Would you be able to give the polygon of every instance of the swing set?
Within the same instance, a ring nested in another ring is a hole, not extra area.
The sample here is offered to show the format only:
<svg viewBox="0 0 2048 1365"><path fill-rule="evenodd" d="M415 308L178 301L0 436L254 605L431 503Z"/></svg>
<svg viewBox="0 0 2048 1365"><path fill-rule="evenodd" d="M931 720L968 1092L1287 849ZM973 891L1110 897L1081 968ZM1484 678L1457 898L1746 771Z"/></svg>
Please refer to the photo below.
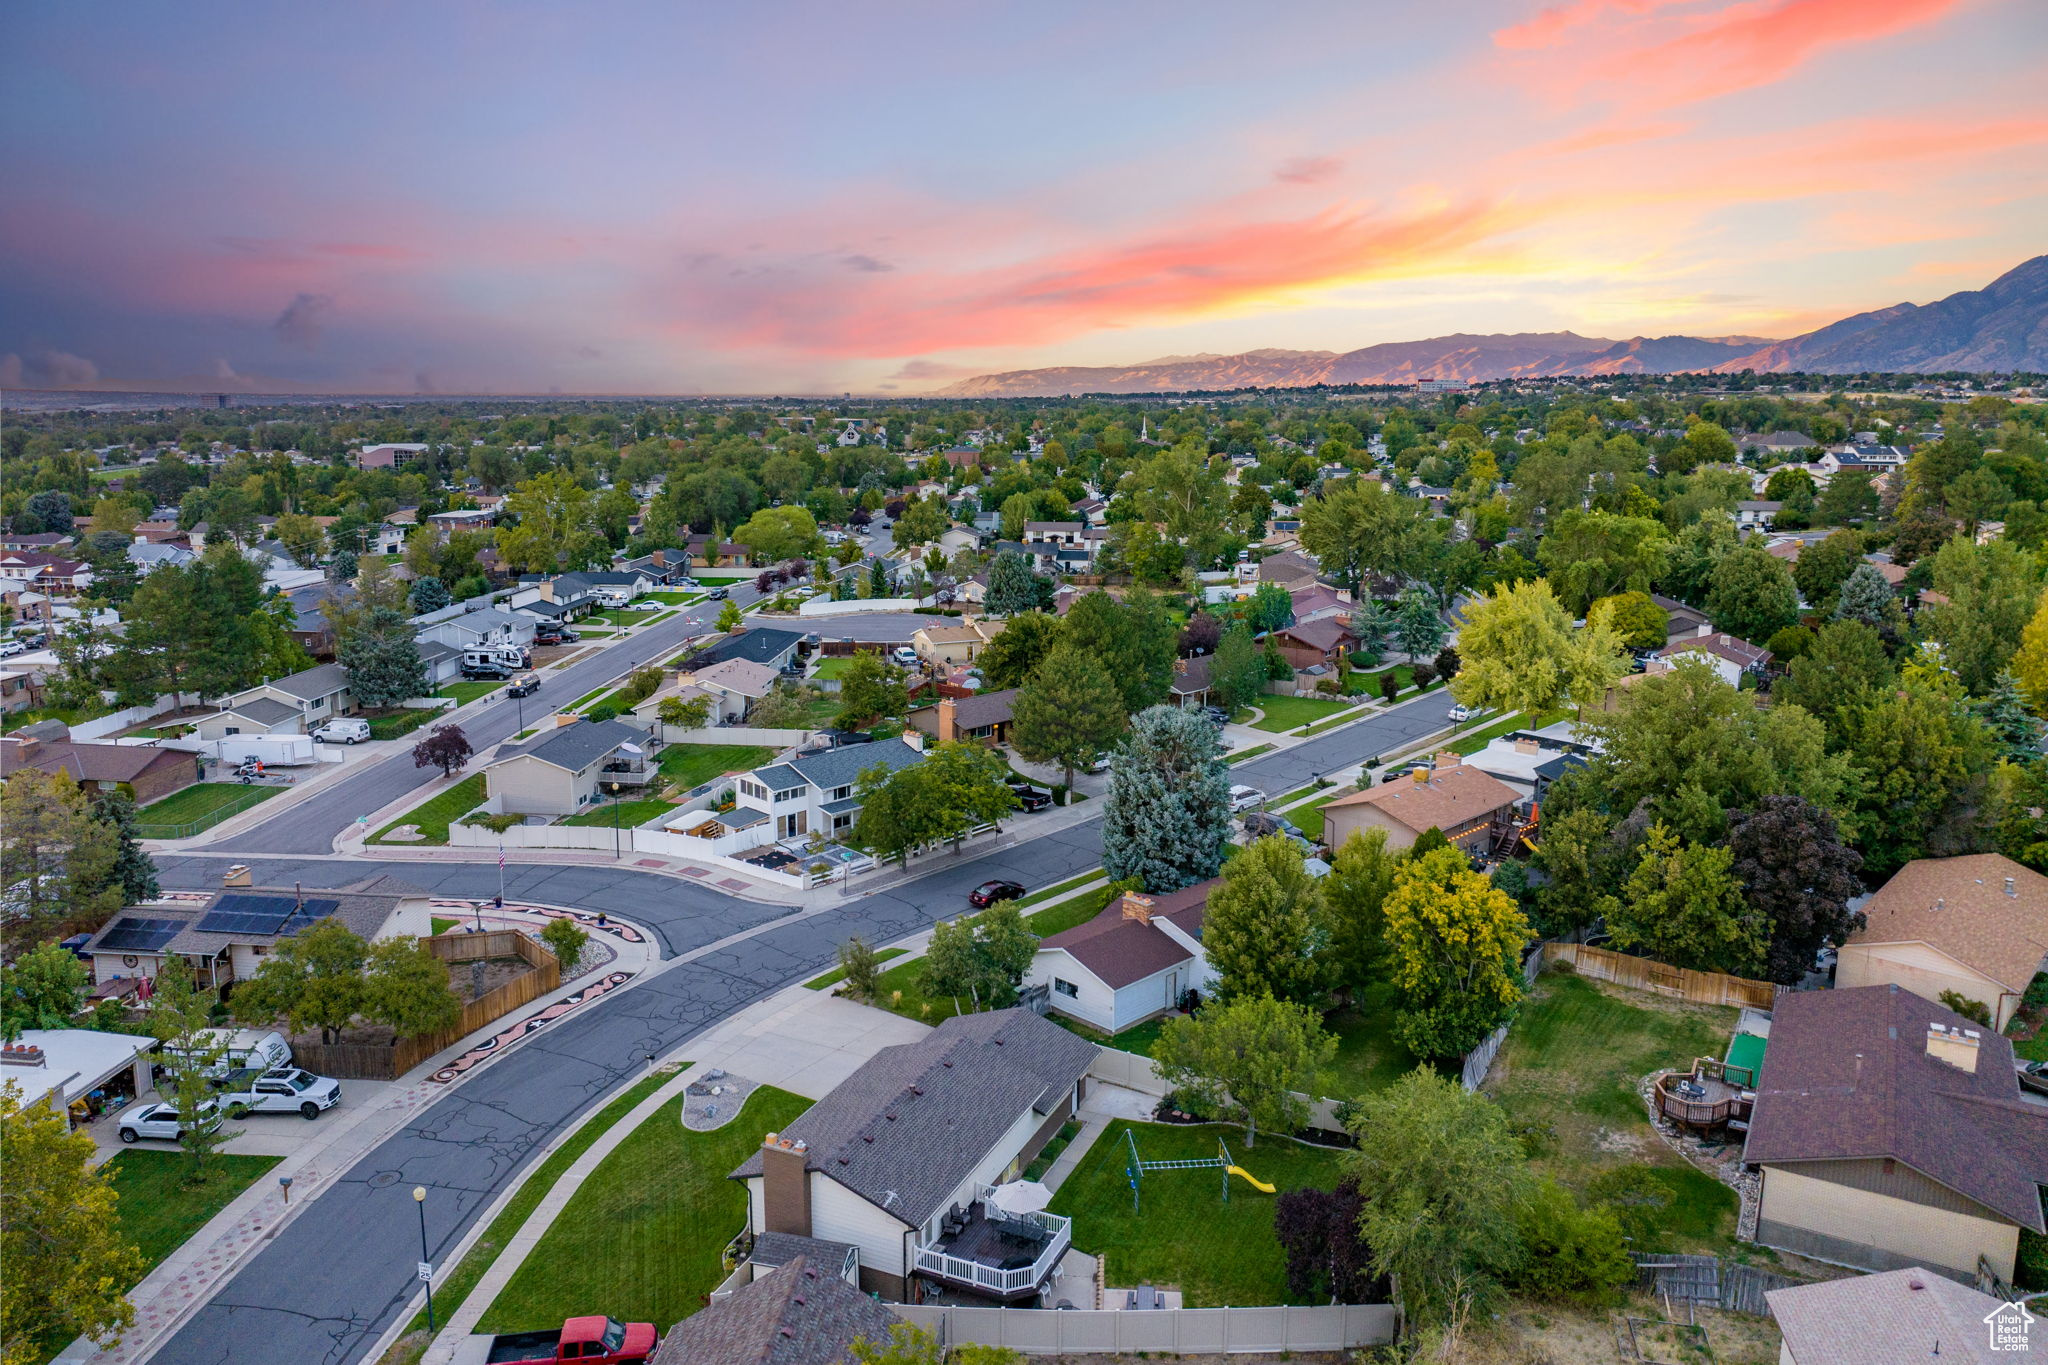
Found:
<svg viewBox="0 0 2048 1365"><path fill-rule="evenodd" d="M1222 1200L1227 1204L1230 1197L1230 1176L1235 1175L1262 1193L1273 1194L1276 1186L1259 1180L1234 1162L1223 1139L1218 1136L1218 1156L1213 1158L1148 1161L1142 1159L1135 1137L1134 1129L1125 1127L1128 1151L1127 1178L1132 1192L1134 1216L1140 1212L1142 1180L1145 1172L1215 1169L1220 1172Z"/></svg>

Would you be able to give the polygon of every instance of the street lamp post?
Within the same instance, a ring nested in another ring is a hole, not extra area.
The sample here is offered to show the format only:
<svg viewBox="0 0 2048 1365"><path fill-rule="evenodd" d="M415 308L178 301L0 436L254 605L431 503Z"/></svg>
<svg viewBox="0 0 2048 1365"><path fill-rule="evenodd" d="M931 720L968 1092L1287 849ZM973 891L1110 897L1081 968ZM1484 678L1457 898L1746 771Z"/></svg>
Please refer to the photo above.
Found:
<svg viewBox="0 0 2048 1365"><path fill-rule="evenodd" d="M427 1192L423 1186L416 1186L413 1195L419 1210L421 1245L420 1277L426 1286L428 1320L430 1333L436 1331L435 1316L431 1280L431 1264L429 1254L424 1209Z"/></svg>

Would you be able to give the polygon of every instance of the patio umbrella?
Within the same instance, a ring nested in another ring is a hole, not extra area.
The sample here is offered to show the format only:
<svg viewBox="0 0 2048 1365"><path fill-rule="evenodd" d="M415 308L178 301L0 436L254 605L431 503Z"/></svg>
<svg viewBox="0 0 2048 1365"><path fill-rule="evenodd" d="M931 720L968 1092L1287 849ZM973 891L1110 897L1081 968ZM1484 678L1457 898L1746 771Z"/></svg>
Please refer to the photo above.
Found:
<svg viewBox="0 0 2048 1365"><path fill-rule="evenodd" d="M1019 1180L996 1187L988 1197L988 1202L1008 1213L1020 1215L1043 1210L1049 1205L1053 1192L1041 1182Z"/></svg>

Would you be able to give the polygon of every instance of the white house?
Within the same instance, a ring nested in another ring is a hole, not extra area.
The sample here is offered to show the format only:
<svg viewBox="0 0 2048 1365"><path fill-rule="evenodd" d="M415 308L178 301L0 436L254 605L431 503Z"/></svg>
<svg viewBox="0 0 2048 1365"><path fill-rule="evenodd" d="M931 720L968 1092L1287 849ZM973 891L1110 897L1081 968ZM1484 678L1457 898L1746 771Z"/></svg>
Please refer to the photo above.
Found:
<svg viewBox="0 0 2048 1365"><path fill-rule="evenodd" d="M742 659L728 659L701 669L685 671L678 675L686 693L693 689L712 698L711 723L736 722L744 719L753 704L770 693L781 674L768 665Z"/></svg>
<svg viewBox="0 0 2048 1365"><path fill-rule="evenodd" d="M329 663L283 677L233 695L220 711L199 721L198 734L201 739L217 739L240 734L282 733L305 734L319 727L331 718L351 714L356 708L349 687L348 671L341 664Z"/></svg>
<svg viewBox="0 0 2048 1365"><path fill-rule="evenodd" d="M1672 640L1657 653L1671 668L1684 659L1696 659L1710 665L1720 678L1731 686L1739 686L1745 672L1762 672L1773 658L1771 651L1722 632L1715 632L1709 623L1702 623L1695 635Z"/></svg>
<svg viewBox="0 0 2048 1365"><path fill-rule="evenodd" d="M1013 1009L951 1017L917 1042L885 1048L780 1133L768 1133L760 1150L731 1174L748 1189L748 1233L818 1239L857 1248L861 1289L897 1301L912 1301L920 1279L1011 1305L1032 1302L1071 1246L1069 1219L1045 1213L1009 1216L987 1201L995 1186L1015 1177L1078 1108L1097 1046L1029 1011Z"/></svg>
<svg viewBox="0 0 2048 1365"><path fill-rule="evenodd" d="M766 826L772 830L761 842L808 834L829 835L849 829L856 821L861 803L855 791L863 774L879 765L892 773L922 762L922 749L899 738L875 743L846 746L791 758L742 774L734 784L739 808L733 815L742 817L749 809L766 817Z"/></svg>
<svg viewBox="0 0 2048 1365"><path fill-rule="evenodd" d="M1112 1034L1176 1007L1187 989L1205 990L1213 978L1200 938L1206 902L1218 879L1214 879L1156 897L1127 892L1090 921L1041 940L1026 980L1048 988L1051 1008Z"/></svg>
<svg viewBox="0 0 2048 1365"><path fill-rule="evenodd" d="M574 815L599 799L599 782L639 786L650 782L655 774L644 761L645 733L615 720L574 722L546 732L525 743L501 745L498 758L483 770L488 801L495 814Z"/></svg>
<svg viewBox="0 0 2048 1365"><path fill-rule="evenodd" d="M493 607L466 611L462 603L414 618L419 642L436 641L459 650L490 646L510 646L531 647L539 624L534 617Z"/></svg>

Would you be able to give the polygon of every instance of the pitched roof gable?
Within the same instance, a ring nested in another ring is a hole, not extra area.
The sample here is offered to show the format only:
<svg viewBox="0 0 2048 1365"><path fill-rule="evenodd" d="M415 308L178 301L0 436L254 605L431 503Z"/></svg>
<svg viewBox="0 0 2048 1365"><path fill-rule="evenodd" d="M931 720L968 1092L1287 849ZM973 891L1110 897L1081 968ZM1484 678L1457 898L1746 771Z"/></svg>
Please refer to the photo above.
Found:
<svg viewBox="0 0 2048 1365"><path fill-rule="evenodd" d="M2013 992L2023 992L2048 958L2048 878L2000 854L1977 854L1948 858L1915 860L1896 872L1865 906L1866 925L1850 936L1849 944L1924 942Z"/></svg>

